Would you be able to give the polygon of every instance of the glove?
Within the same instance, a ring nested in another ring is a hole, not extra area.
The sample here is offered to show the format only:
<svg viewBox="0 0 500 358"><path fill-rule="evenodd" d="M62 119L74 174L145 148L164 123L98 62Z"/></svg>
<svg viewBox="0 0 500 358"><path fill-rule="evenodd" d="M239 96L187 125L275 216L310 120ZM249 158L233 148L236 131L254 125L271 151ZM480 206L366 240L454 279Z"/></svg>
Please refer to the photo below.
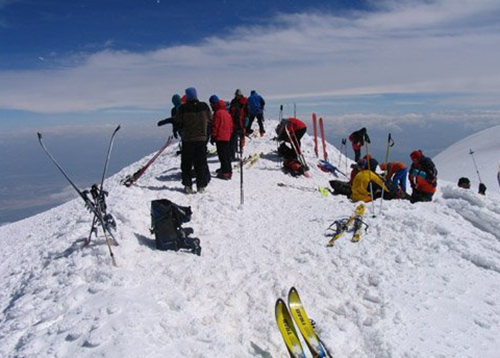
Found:
<svg viewBox="0 0 500 358"><path fill-rule="evenodd" d="M486 184L480 183L479 185L479 189L478 193L482 195L485 195L486 189L487 189L485 185Z"/></svg>

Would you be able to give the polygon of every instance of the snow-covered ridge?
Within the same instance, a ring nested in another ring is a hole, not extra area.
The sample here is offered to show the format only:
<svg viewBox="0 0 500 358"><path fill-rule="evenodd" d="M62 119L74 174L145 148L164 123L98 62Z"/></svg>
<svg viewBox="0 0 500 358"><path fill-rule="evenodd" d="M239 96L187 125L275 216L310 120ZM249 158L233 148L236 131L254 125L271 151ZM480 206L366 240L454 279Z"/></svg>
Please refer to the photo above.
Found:
<svg viewBox="0 0 500 358"><path fill-rule="evenodd" d="M500 164L500 132L500 126L496 126L482 131L461 140L446 149L434 158L435 163L439 170L439 177L457 184L459 177L467 177L471 180L472 188L477 191L479 183L479 176L488 189L486 193L492 193L498 197L500 191L499 187L500 183L497 178ZM472 149L473 155L469 154Z"/></svg>
<svg viewBox="0 0 500 358"><path fill-rule="evenodd" d="M500 203L494 195L482 197L441 180L434 202L411 204L406 201L383 202L383 215L378 215L380 202L375 203L377 217L371 218L371 204L365 217L370 227L358 244L351 243L348 234L328 249L327 228L335 219L349 215L356 206L344 197L322 197L319 193L278 187L278 182L313 188L327 183L333 176L316 169L312 138L306 136L303 140L306 157L311 166L312 178L292 178L283 174L275 153L276 145L269 137L257 138L247 142L246 154L265 152L264 157L252 168L245 172L245 205L239 206L239 174L236 170L231 181L212 180L205 194L184 195L181 190L179 164L175 146L168 149L134 187L127 188L119 184L120 179L138 169L149 157L130 166L106 181L108 207L118 223L117 238L121 244L114 249L119 268L111 267L104 239L93 239L89 248L80 248L81 240L88 235L92 218L79 198L26 220L0 227L0 271L2 286L0 293L0 357L288 357L274 319L274 305L277 298L285 296L291 286L297 287L310 317L317 321L317 332L335 357L470 357L497 358L500 332ZM192 206L194 236L199 237L203 248L201 257L185 253L156 251L150 232L149 201L165 197L179 204ZM335 165L340 153L328 144L328 152ZM219 165L215 156L208 161L213 172ZM276 124L271 121L266 123L269 129Z"/></svg>

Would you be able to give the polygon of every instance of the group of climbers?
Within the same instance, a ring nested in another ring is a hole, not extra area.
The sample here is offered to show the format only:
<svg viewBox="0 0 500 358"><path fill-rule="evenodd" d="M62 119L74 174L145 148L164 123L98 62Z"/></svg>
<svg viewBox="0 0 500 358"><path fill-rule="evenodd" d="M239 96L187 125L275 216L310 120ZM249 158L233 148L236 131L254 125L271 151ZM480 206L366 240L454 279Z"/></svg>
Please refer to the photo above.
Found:
<svg viewBox="0 0 500 358"><path fill-rule="evenodd" d="M411 165L409 169L404 163L397 161L379 164L372 158L366 158L360 159L361 149L365 144L366 136L366 128L362 128L349 136L355 156L356 164L352 165L351 177L349 182L334 181L330 182L335 194L341 194L349 196L355 201L369 201L380 196L381 188L386 191L387 199L397 198L408 199L413 203L431 201L437 186L437 170L432 160L424 155L421 150L415 150L410 153ZM460 178L458 184L460 188L470 189L470 183L469 178ZM486 187L482 182L479 186L479 194L485 195ZM411 195L407 194L407 180L409 181L412 191ZM377 166L384 172L382 177L376 173Z"/></svg>
<svg viewBox="0 0 500 358"><path fill-rule="evenodd" d="M215 144L220 164L220 168L216 170L217 178L228 180L232 179L232 167L231 162L235 160L239 142L243 147L246 135L253 133L252 124L256 117L258 123L260 136L265 135L264 120L264 114L265 100L253 89L249 98L245 97L240 89L236 90L233 98L229 105L215 94L209 98L210 108L206 102L201 102L194 87L187 88L183 97L177 94L172 97L173 106L170 117L158 122L158 126L170 123L173 127L173 134L175 138L181 137L181 160L182 182L185 193L193 193L193 168L196 179L197 192L203 193L211 178L207 162L207 143Z"/></svg>
<svg viewBox="0 0 500 358"><path fill-rule="evenodd" d="M431 201L437 186L437 170L431 159L423 155L422 150L416 150L410 153L410 158L412 163L409 170L405 164L399 161L395 161L388 163L378 163L375 159L368 155L360 159L361 151L367 139L366 128L362 128L361 130L353 132L349 137L355 155L356 163L351 166L352 170L349 182L334 180L330 181L334 194L346 195L354 201L363 201L368 202L384 195L384 199L406 199L412 202ZM408 177L412 191L411 195L407 193L407 179ZM376 172L378 168L384 173L380 175Z"/></svg>
<svg viewBox="0 0 500 358"><path fill-rule="evenodd" d="M254 90L249 97L245 97L240 89L235 90L233 99L228 103L213 94L209 99L210 106L199 100L195 87L186 88L184 98L177 94L172 97L173 106L170 118L160 121L158 125L169 123L173 124L173 133L176 138L180 137L182 142L181 159L182 182L186 193L193 193L192 185L194 172L198 192L203 192L210 181L210 175L207 162L207 143L215 144L220 163L220 167L216 172L218 178L228 180L232 179L232 166L231 162L235 160L239 145L244 146L245 136L253 133L252 124L257 119L260 136L265 135L264 114L265 100ZM362 128L349 136L355 156L355 163L351 167L351 176L348 182L334 180L330 181L334 194L346 195L354 201L363 201L367 202L382 196L387 199L402 198L412 202L431 201L437 186L437 170L431 159L423 155L422 150L415 150L410 153L411 165L409 169L403 162L378 163L373 157L366 155L361 159L361 151L365 143L369 141L366 128ZM302 138L307 130L307 125L298 118L291 117L282 120L276 129L277 139L281 144L278 148L278 154L293 167L292 172L303 174L299 167L303 166L299 157ZM470 181L466 178L460 178L458 185L463 188L470 189ZM481 182L479 193L484 195L486 188ZM412 190L411 194L407 194L407 178ZM383 175L376 174L379 167Z"/></svg>

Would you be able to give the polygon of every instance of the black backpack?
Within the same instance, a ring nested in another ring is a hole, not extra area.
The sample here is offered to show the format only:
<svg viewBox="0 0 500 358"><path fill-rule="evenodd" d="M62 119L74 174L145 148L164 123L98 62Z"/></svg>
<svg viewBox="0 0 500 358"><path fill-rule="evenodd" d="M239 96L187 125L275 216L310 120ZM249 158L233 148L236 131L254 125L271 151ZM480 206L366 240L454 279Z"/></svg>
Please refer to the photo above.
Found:
<svg viewBox="0 0 500 358"><path fill-rule="evenodd" d="M181 249L186 249L197 255L201 255L200 239L187 237L194 232L192 228L182 228L182 224L190 221L192 213L191 207L183 207L176 204L167 199L160 199L151 202L151 231L155 236L156 248L159 250L172 250L177 251Z"/></svg>
<svg viewBox="0 0 500 358"><path fill-rule="evenodd" d="M293 149L286 145L286 143L282 143L278 148L278 156L284 159L297 159L297 155L294 149Z"/></svg>

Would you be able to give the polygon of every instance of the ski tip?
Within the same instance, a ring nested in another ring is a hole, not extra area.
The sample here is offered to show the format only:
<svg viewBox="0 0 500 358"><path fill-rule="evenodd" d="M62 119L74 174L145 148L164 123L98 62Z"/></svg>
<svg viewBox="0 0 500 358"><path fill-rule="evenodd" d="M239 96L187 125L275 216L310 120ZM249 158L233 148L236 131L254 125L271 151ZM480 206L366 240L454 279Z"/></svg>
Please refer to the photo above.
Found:
<svg viewBox="0 0 500 358"><path fill-rule="evenodd" d="M120 124L116 127L115 132L116 132L121 129L121 124Z"/></svg>
<svg viewBox="0 0 500 358"><path fill-rule="evenodd" d="M37 135L39 139L42 139L42 134L39 132L37 132Z"/></svg>
<svg viewBox="0 0 500 358"><path fill-rule="evenodd" d="M275 304L276 315L277 313L278 315L278 309L282 307L282 306L286 307L286 304L282 298L278 298Z"/></svg>

